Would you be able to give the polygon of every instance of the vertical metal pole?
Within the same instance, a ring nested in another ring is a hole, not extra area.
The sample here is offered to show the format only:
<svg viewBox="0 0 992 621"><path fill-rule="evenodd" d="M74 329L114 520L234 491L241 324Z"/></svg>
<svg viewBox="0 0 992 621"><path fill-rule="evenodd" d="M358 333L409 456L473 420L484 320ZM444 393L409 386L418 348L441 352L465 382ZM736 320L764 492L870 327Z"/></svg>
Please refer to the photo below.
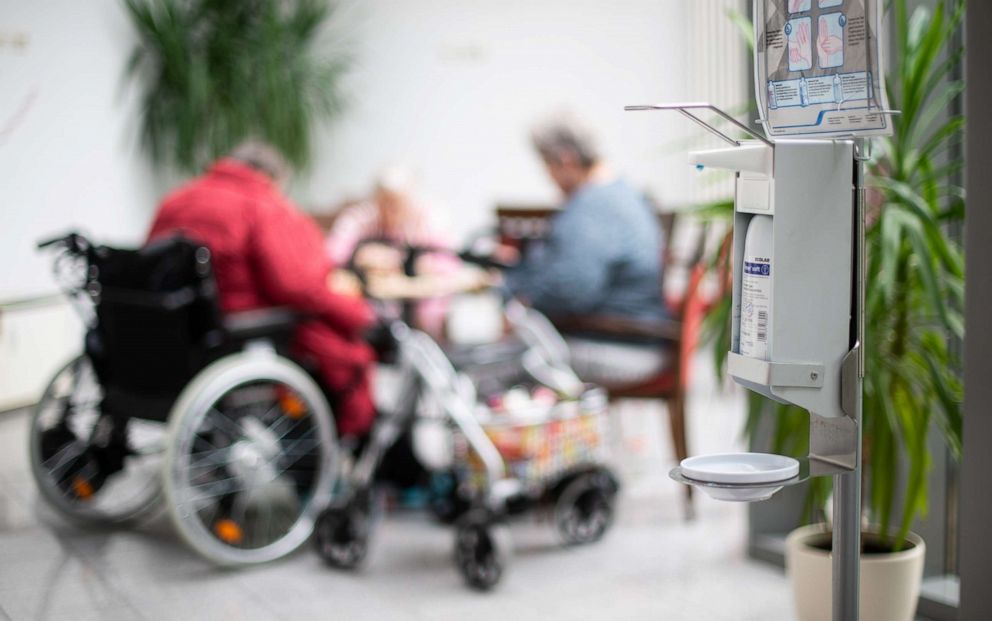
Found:
<svg viewBox="0 0 992 621"><path fill-rule="evenodd" d="M834 476L834 517L832 569L833 573L833 621L858 621L859 615L860 506L860 470Z"/></svg>
<svg viewBox="0 0 992 621"><path fill-rule="evenodd" d="M854 471L834 476L833 505L832 578L833 608L832 615L833 621L857 621L859 617L861 485L861 428L863 397L864 360L866 259L865 246L865 222L867 197L865 185L865 163L868 157L866 139L860 138L855 141L854 186L855 230L856 230L854 266L855 285L854 322L856 333L852 339L859 352L859 356L855 421L857 429L856 467Z"/></svg>

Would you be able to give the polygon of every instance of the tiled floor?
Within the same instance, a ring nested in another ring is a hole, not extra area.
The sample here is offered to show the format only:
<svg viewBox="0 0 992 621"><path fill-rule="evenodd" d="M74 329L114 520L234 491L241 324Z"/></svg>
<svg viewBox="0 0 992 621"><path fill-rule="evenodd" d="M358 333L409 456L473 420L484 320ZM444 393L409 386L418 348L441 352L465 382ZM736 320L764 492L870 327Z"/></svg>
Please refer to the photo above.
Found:
<svg viewBox="0 0 992 621"><path fill-rule="evenodd" d="M672 453L657 409L626 403L618 414L622 430L620 467L626 481L617 524L601 543L580 549L560 549L549 524L525 520L511 526L515 553L505 579L493 593L479 594L465 589L451 562L452 532L415 513L392 514L381 523L364 569L351 575L328 570L308 548L281 562L249 570L221 571L206 564L179 543L166 518L160 515L133 530L83 530L64 521L39 502L26 462L26 415L0 413L0 620L93 619L337 619L446 620L606 619L773 620L793 618L787 584L780 570L745 560L745 507L697 498L697 520L683 521L678 486L665 477ZM690 404L692 445L699 452L731 450L740 435L740 402L719 394L703 371Z"/></svg>

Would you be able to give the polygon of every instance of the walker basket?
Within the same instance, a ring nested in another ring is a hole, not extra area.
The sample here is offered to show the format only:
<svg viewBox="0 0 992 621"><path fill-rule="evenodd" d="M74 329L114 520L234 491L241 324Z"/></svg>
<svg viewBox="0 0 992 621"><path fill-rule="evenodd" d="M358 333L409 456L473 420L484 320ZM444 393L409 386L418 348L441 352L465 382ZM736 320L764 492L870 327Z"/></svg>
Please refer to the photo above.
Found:
<svg viewBox="0 0 992 621"><path fill-rule="evenodd" d="M495 412L480 406L480 422L487 435L504 459L507 477L517 479L527 487L541 487L552 483L568 472L582 466L602 462L606 441L606 419L607 401L601 388L589 388L577 399L563 399L552 405L511 412ZM485 470L481 461L461 437L455 442L455 459L466 481L475 490L483 489L486 482Z"/></svg>

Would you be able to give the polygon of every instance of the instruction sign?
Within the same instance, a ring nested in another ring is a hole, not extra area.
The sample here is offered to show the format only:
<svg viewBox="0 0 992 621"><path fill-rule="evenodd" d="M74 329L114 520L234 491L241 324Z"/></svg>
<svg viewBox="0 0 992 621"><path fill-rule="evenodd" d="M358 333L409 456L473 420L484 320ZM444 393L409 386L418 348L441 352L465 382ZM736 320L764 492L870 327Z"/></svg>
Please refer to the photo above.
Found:
<svg viewBox="0 0 992 621"><path fill-rule="evenodd" d="M882 0L755 0L755 43L756 93L766 133L770 136L811 135L823 136L882 135L891 133L881 60L880 32Z"/></svg>

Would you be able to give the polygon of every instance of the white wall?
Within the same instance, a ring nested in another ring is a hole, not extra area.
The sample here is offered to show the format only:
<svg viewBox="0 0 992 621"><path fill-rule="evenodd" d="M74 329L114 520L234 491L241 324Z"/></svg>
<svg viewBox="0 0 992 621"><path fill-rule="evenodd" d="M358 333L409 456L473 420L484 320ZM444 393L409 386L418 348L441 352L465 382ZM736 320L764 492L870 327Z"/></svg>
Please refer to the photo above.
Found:
<svg viewBox="0 0 992 621"><path fill-rule="evenodd" d="M318 209L341 197L362 195L378 167L392 161L409 162L419 174L426 193L442 203L446 218L456 233L466 233L487 220L496 202L555 202L558 197L529 146L528 129L536 121L566 107L578 113L600 130L609 159L631 179L669 204L684 202L690 175L683 152L662 146L693 130L676 115L623 112L623 105L677 100L685 96L688 51L695 45L686 29L688 0L624 0L616 3L597 0L372 0L351 0L342 6L336 31L345 32L356 64L347 85L352 104L345 117L319 135L319 173L296 189L302 202Z"/></svg>
<svg viewBox="0 0 992 621"><path fill-rule="evenodd" d="M723 41L736 37L720 12L741 0L708 0L703 20L699 1L681 0L499 0L342 0L331 34L355 59L346 87L352 104L340 119L318 130L316 163L310 177L298 180L291 192L307 208L324 209L343 198L364 194L376 170L387 162L408 161L419 174L426 194L440 202L442 217L460 235L485 222L496 202L554 202L558 197L527 142L528 128L537 120L564 108L577 112L599 129L607 154L618 169L671 207L684 204L698 193L699 182L685 164L683 138L700 132L675 114L622 112L624 104L697 98L727 100L726 87L701 78L700 61L720 67ZM103 240L132 244L140 240L165 181L153 175L137 145L137 105L133 91L123 88L122 71L135 39L118 0L0 2L0 242L0 302L52 290L48 261L32 250L35 239L70 226L82 226ZM706 38L715 25L722 27L715 37Z"/></svg>
<svg viewBox="0 0 992 621"><path fill-rule="evenodd" d="M0 93L0 219L0 301L52 290L48 261L33 250L37 238L78 225L105 239L132 242L139 240L154 207L156 195L147 165L137 150L136 132L132 131L137 103L125 96L121 74L134 40L119 1L113 0L46 0L34 2L0 2ZM10 40L25 40L23 47Z"/></svg>
<svg viewBox="0 0 992 621"><path fill-rule="evenodd" d="M11 310L5 303L56 291L50 274L51 258L37 254L34 245L40 238L78 226L103 240L136 244L143 235L157 196L148 166L138 153L133 128L137 103L124 95L121 81L122 69L135 39L117 0L0 2L0 410L33 401L54 369L80 348L81 327L72 312L62 303L29 310Z"/></svg>

